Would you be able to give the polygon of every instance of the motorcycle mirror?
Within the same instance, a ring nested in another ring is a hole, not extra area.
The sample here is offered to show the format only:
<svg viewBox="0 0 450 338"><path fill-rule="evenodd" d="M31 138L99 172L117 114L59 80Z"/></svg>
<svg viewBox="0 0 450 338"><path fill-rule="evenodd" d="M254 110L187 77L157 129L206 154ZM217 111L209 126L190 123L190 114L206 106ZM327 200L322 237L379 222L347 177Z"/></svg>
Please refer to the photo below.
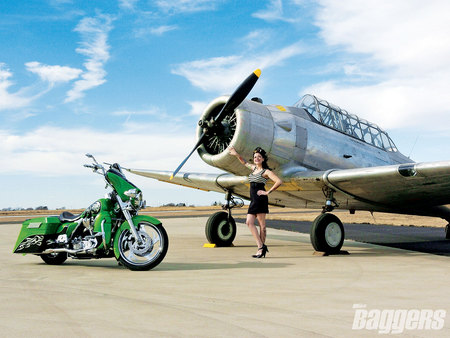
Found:
<svg viewBox="0 0 450 338"><path fill-rule="evenodd" d="M89 153L86 153L85 156L89 158L93 158L93 155Z"/></svg>

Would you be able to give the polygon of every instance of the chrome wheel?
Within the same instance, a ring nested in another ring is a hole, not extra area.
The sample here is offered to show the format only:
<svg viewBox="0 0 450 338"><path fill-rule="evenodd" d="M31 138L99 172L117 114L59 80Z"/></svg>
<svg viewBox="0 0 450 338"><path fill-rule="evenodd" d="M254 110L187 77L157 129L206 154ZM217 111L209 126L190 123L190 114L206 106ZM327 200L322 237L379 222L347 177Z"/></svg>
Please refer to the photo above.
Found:
<svg viewBox="0 0 450 338"><path fill-rule="evenodd" d="M141 242L137 242L130 230L123 231L119 239L119 251L121 263L133 270L147 270L152 268L159 264L167 253L168 243L168 238L164 229L161 224L155 225L145 221L139 223L137 232Z"/></svg>
<svg viewBox="0 0 450 338"><path fill-rule="evenodd" d="M337 223L333 222L328 224L325 230L325 239L327 243L330 247L334 247L338 246L340 242L342 237L342 233L341 229Z"/></svg>

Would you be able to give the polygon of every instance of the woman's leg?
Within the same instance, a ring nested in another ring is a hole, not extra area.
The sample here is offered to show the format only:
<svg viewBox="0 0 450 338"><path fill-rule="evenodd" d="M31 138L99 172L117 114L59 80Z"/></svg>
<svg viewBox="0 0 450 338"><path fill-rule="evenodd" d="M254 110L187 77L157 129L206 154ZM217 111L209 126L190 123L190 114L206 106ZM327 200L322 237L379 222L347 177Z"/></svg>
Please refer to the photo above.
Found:
<svg viewBox="0 0 450 338"><path fill-rule="evenodd" d="M266 236L266 215L265 213L261 213L256 215L260 228L260 237L262 244L265 244Z"/></svg>
<svg viewBox="0 0 450 338"><path fill-rule="evenodd" d="M255 225L255 222L256 216L251 214L247 214L246 223L256 241L258 248L261 248L264 243L261 239L261 238Z"/></svg>

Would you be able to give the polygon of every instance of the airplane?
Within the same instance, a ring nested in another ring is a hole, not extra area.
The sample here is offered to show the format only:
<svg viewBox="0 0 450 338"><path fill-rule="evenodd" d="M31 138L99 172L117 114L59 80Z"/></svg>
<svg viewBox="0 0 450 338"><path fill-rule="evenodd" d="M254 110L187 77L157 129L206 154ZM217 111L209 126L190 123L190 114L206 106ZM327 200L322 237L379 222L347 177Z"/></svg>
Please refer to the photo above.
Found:
<svg viewBox="0 0 450 338"><path fill-rule="evenodd" d="M269 196L269 205L297 208L322 208L322 213L313 221L310 233L311 244L316 251L331 254L340 253L345 236L343 224L337 216L331 213L335 209L344 209L353 214L358 210L441 217L450 223L450 210L445 204L450 204L450 161L416 163L399 151L387 133L379 127L324 100L308 94L292 106L274 105L265 105L260 98L246 99L262 72L258 69L248 76L231 96L221 96L215 99L205 108L197 127L198 141L191 152L174 172L142 169L126 169L132 173L174 184L206 191L225 192L226 202L223 211L216 212L207 219L205 230L208 241L219 246L230 246L236 235L236 225L230 210L243 204L242 199L249 199L248 169L241 165L235 157L229 154L228 147L232 146L250 163L256 146L263 148L268 154L268 165L283 181L282 185ZM225 171L219 174L178 172L196 149L203 162ZM450 240L450 224L445 227L445 237Z"/></svg>

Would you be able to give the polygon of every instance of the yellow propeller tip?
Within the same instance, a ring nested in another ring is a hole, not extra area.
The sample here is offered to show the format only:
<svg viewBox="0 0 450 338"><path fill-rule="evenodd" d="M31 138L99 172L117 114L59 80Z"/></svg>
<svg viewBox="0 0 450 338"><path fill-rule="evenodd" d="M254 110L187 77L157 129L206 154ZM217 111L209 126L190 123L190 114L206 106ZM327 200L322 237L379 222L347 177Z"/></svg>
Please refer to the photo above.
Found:
<svg viewBox="0 0 450 338"><path fill-rule="evenodd" d="M170 178L170 180L172 180L174 176L173 177L173 173Z"/></svg>
<svg viewBox="0 0 450 338"><path fill-rule="evenodd" d="M259 78L261 74L261 70L260 69L256 69L254 72L255 75Z"/></svg>

